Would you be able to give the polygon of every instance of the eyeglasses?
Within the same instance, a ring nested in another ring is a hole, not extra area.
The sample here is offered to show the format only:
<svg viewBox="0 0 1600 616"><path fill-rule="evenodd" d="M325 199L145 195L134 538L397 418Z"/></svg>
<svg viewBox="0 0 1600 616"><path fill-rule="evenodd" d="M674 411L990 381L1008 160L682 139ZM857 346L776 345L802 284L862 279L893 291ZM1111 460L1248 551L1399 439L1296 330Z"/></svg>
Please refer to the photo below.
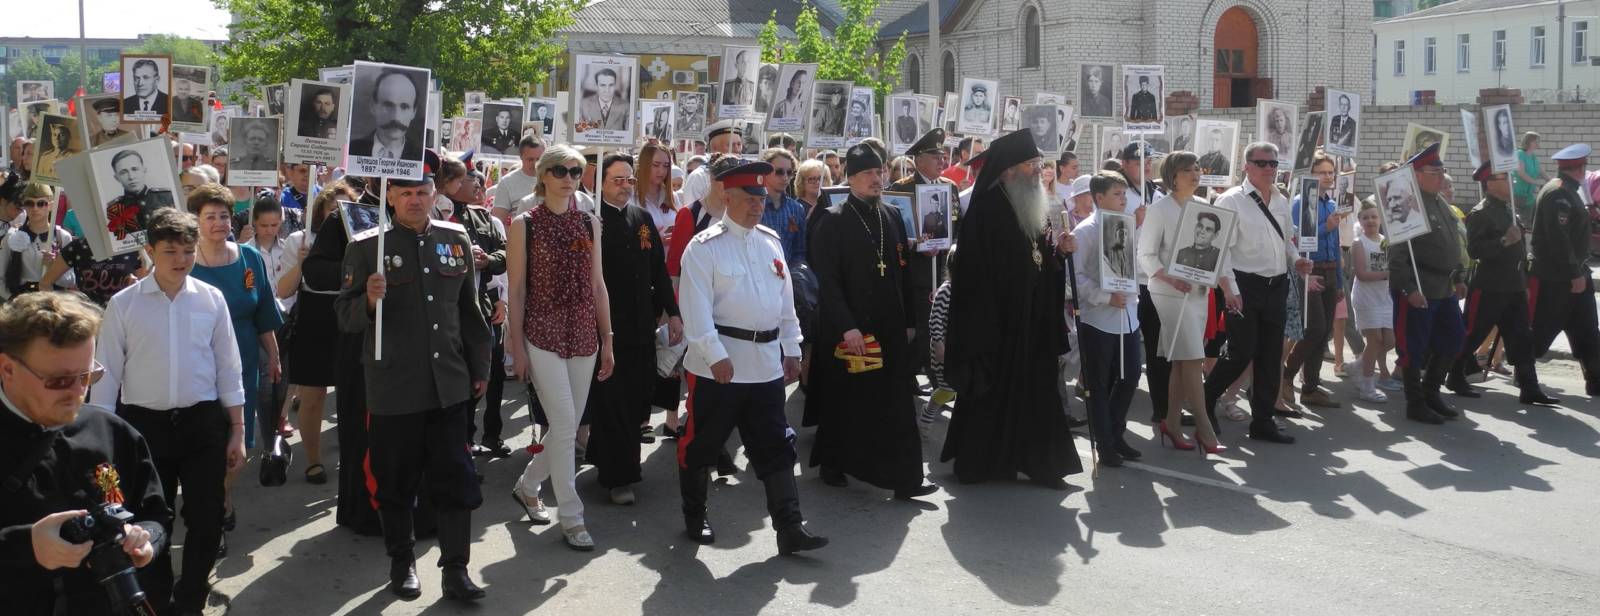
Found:
<svg viewBox="0 0 1600 616"><path fill-rule="evenodd" d="M1248 161L1251 164L1261 168L1275 168L1279 167L1279 161L1274 159L1260 160L1262 159L1253 159Z"/></svg>
<svg viewBox="0 0 1600 616"><path fill-rule="evenodd" d="M198 156L189 155L191 156L183 156L182 159L185 162L194 162L198 160Z"/></svg>
<svg viewBox="0 0 1600 616"><path fill-rule="evenodd" d="M41 382L46 389L55 391L66 390L80 384L85 387L91 386L99 381L105 375L105 367L97 360L93 360L92 367L90 371L72 375L47 377L40 374L29 366L18 357L12 357L15 361Z"/></svg>
<svg viewBox="0 0 1600 616"><path fill-rule="evenodd" d="M795 171L790 169L775 168L772 174L775 175L787 177L794 175Z"/></svg>
<svg viewBox="0 0 1600 616"><path fill-rule="evenodd" d="M38 199L36 200L25 200L22 202L24 207L35 207L42 208L49 207L50 203L48 199Z"/></svg>
<svg viewBox="0 0 1600 616"><path fill-rule="evenodd" d="M561 179L570 176L574 178L580 178L584 170L583 166L576 166L574 167L553 167L548 170L549 174L558 179Z"/></svg>
<svg viewBox="0 0 1600 616"><path fill-rule="evenodd" d="M627 186L636 184L637 180L635 177L630 176L628 177L615 177L610 179L611 183L617 186Z"/></svg>

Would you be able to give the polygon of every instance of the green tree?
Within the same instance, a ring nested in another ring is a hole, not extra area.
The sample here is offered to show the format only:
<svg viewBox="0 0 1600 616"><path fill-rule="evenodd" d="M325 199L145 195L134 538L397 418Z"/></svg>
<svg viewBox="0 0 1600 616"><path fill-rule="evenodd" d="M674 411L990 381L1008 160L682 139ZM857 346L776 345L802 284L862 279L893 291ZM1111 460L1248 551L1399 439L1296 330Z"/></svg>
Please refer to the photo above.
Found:
<svg viewBox="0 0 1600 616"><path fill-rule="evenodd" d="M223 78L265 84L285 82L292 78L316 78L318 68L344 65L360 60L429 68L440 84L448 110L460 105L466 90L483 90L491 97L523 96L528 84L542 81L567 53L556 31L573 23L573 14L586 0L348 0L212 0L220 8L228 10L240 18L222 56Z"/></svg>
<svg viewBox="0 0 1600 616"><path fill-rule="evenodd" d="M899 83L900 67L906 56L906 33L902 33L887 53L880 53L878 46L882 22L871 18L882 0L839 0L844 16L829 38L823 33L815 7L806 2L792 27L796 35L791 41L779 38L775 16L768 21L758 36L764 62L797 63L817 63L817 79L850 81L874 89L880 110L884 99Z"/></svg>

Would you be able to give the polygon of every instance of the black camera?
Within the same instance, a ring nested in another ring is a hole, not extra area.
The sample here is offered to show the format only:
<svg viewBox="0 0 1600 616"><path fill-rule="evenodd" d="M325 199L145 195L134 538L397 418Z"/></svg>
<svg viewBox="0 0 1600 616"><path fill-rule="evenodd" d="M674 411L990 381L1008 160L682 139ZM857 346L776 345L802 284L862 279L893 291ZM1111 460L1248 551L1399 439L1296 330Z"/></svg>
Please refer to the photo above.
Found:
<svg viewBox="0 0 1600 616"><path fill-rule="evenodd" d="M88 515L71 520L61 526L60 536L66 541L76 544L92 542L93 546L85 561L87 569L101 584L105 590L115 613L151 616L155 614L135 575L136 569L121 544L125 536L124 526L132 521L134 515L119 504L99 503L88 508Z"/></svg>

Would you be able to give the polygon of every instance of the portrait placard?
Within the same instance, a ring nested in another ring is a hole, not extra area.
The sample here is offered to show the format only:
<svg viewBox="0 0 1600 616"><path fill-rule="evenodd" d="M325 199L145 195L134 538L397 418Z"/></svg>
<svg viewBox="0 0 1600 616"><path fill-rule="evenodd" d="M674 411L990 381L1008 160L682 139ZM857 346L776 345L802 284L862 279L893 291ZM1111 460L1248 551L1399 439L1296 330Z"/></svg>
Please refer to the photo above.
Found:
<svg viewBox="0 0 1600 616"><path fill-rule="evenodd" d="M1174 245L1183 247L1174 251L1172 262L1166 265L1166 273L1170 276L1195 284L1215 288L1220 271L1222 247L1229 245L1235 228L1236 213L1228 209L1217 207L1198 199L1191 201L1183 206Z"/></svg>
<svg viewBox="0 0 1600 616"><path fill-rule="evenodd" d="M705 93L697 91L676 91L677 103L674 113L675 117L675 134L678 139L704 139L705 135L707 97Z"/></svg>
<svg viewBox="0 0 1600 616"><path fill-rule="evenodd" d="M20 80L16 82L17 88L17 102L19 106L27 103L55 99L54 90L54 82L47 80Z"/></svg>
<svg viewBox="0 0 1600 616"><path fill-rule="evenodd" d="M1077 115L1075 107L1064 104L1055 104L1056 114L1056 122L1058 129L1058 147L1055 153L1068 152L1077 152L1080 133L1080 119Z"/></svg>
<svg viewBox="0 0 1600 616"><path fill-rule="evenodd" d="M919 250L947 250L951 244L951 205L954 195L949 185L942 183L916 185L914 221L916 225L914 232Z"/></svg>
<svg viewBox="0 0 1600 616"><path fill-rule="evenodd" d="M771 63L760 63L758 71L754 108L754 116L758 119L764 120L768 118L778 93L779 64Z"/></svg>
<svg viewBox="0 0 1600 616"><path fill-rule="evenodd" d="M556 98L534 98L529 100L527 114L525 122L535 122L540 124L541 128L540 135L547 141L554 137L556 125L560 120L557 112L558 106Z"/></svg>
<svg viewBox="0 0 1600 616"><path fill-rule="evenodd" d="M1383 213L1384 233L1390 246L1394 246L1431 231L1413 170L1410 166L1402 166L1376 178L1376 199Z"/></svg>
<svg viewBox="0 0 1600 616"><path fill-rule="evenodd" d="M675 103L671 101L652 100L640 102L641 139L654 139L663 144L671 144L674 138L675 112Z"/></svg>
<svg viewBox="0 0 1600 616"><path fill-rule="evenodd" d="M425 146L431 148L442 150L440 146L441 142L438 135L442 111L442 93L434 88L427 93L428 107L425 123ZM286 128L291 125L285 124Z"/></svg>
<svg viewBox="0 0 1600 616"><path fill-rule="evenodd" d="M905 234L907 241L915 242L917 238L914 224L915 202L916 197L915 193L905 192L883 191L881 198L882 203L892 209L898 216Z"/></svg>
<svg viewBox="0 0 1600 616"><path fill-rule="evenodd" d="M207 67L174 64L171 68L172 72L172 86L171 123L168 128L171 132L203 134L207 130L205 121L211 69Z"/></svg>
<svg viewBox="0 0 1600 616"><path fill-rule="evenodd" d="M33 136L38 130L38 126L45 114L61 114L65 112L58 100L52 99L24 104L20 109L22 124L22 136Z"/></svg>
<svg viewBox="0 0 1600 616"><path fill-rule="evenodd" d="M380 217L376 206L342 200L337 203L341 213L341 219L347 238L347 242L351 242L359 234L370 229L376 228L380 223Z"/></svg>
<svg viewBox="0 0 1600 616"><path fill-rule="evenodd" d="M163 137L89 151L88 156L66 159L73 162L87 159L88 168L82 171L87 177L94 196L82 199L74 198L71 203L97 260L137 250L145 244L145 231L149 216L154 210L164 207L180 207L180 184L171 141Z"/></svg>
<svg viewBox="0 0 1600 616"><path fill-rule="evenodd" d="M1296 248L1298 252L1309 253L1318 251L1320 208L1320 180L1314 177L1299 177L1297 184L1297 197L1298 209L1295 213L1297 223Z"/></svg>
<svg viewBox="0 0 1600 616"><path fill-rule="evenodd" d="M1037 148L1044 154L1058 155L1064 142L1061 138L1060 131L1063 127L1059 124L1060 110L1065 106L1049 104L1031 104L1022 106L1020 114L1021 127L1029 132L1033 138Z"/></svg>
<svg viewBox="0 0 1600 616"><path fill-rule="evenodd" d="M1358 200L1355 191L1355 179L1357 175L1353 172L1339 174L1335 180L1334 193L1337 204L1335 214L1343 216L1347 216L1356 210Z"/></svg>
<svg viewBox="0 0 1600 616"><path fill-rule="evenodd" d="M1405 161L1430 146L1435 144L1439 145L1439 154L1442 159L1445 155L1449 142L1448 132L1435 129L1416 123L1408 123L1404 139L1402 143L1402 151L1399 160Z"/></svg>
<svg viewBox="0 0 1600 616"><path fill-rule="evenodd" d="M886 132L892 155L902 155L925 132L919 111L919 103L916 95L908 93L898 93L887 96L885 108L890 113Z"/></svg>
<svg viewBox="0 0 1600 616"><path fill-rule="evenodd" d="M569 106L572 100L571 92L558 90L556 100L556 119L554 123L554 133L551 138L554 143L566 142L571 132L573 114Z"/></svg>
<svg viewBox="0 0 1600 616"><path fill-rule="evenodd" d="M996 127L996 116L993 103L999 92L998 81L967 77L962 79L960 91L959 115L956 130L960 134L972 136L985 136L994 134Z"/></svg>
<svg viewBox="0 0 1600 616"><path fill-rule="evenodd" d="M1101 209L1095 213L1099 216L1101 272L1100 287L1105 291L1129 293L1138 293L1138 287L1135 257L1136 247L1134 239L1135 219L1133 215Z"/></svg>
<svg viewBox="0 0 1600 616"><path fill-rule="evenodd" d="M171 113L172 64L170 55L138 54L121 54L122 82L124 86L122 110L124 123L160 123L163 117Z"/></svg>
<svg viewBox="0 0 1600 616"><path fill-rule="evenodd" d="M1099 153L1098 160L1104 160L1114 158L1120 159L1121 153L1128 143L1128 137L1120 124L1105 124L1100 126L1098 145Z"/></svg>
<svg viewBox="0 0 1600 616"><path fill-rule="evenodd" d="M286 114L287 104L287 94L288 84L285 83L266 85L264 89L264 94L266 101L268 116L282 116Z"/></svg>
<svg viewBox="0 0 1600 616"><path fill-rule="evenodd" d="M810 147L821 148L841 148L846 146L845 130L848 100L850 95L851 82L843 81L817 81L814 85L811 116L806 144Z"/></svg>
<svg viewBox="0 0 1600 616"><path fill-rule="evenodd" d="M1269 142L1277 146L1280 169L1290 169L1297 159L1296 152L1299 136L1296 124L1298 117L1298 106L1294 104L1275 100L1262 99L1257 101L1257 119L1256 128L1257 140Z"/></svg>
<svg viewBox="0 0 1600 616"><path fill-rule="evenodd" d="M634 101L638 88L638 58L634 56L620 56L573 54L571 81L573 85L571 108L576 110L570 141L575 144L624 146L633 144Z"/></svg>
<svg viewBox="0 0 1600 616"><path fill-rule="evenodd" d="M518 161L518 147L525 108L521 101L509 102L483 102L482 109L482 128L478 153L486 160L505 161Z"/></svg>
<svg viewBox="0 0 1600 616"><path fill-rule="evenodd" d="M1001 132L1009 132L1018 130L1022 126L1021 109L1021 97L1008 96L1003 98L1002 112L1000 126Z"/></svg>
<svg viewBox="0 0 1600 616"><path fill-rule="evenodd" d="M1067 105L1068 101L1065 95L1055 93L1037 92L1035 98L1035 104Z"/></svg>
<svg viewBox="0 0 1600 616"><path fill-rule="evenodd" d="M1322 144L1325 121L1325 112L1311 112L1307 114L1305 123L1300 126L1299 135L1296 146L1296 154L1293 171L1298 172L1308 172L1318 147Z"/></svg>
<svg viewBox="0 0 1600 616"><path fill-rule="evenodd" d="M1490 157L1492 169L1498 173L1509 172L1517 168L1519 164L1516 153L1515 130L1510 105L1485 106L1482 110L1487 127L1487 132L1490 145Z"/></svg>
<svg viewBox="0 0 1600 616"><path fill-rule="evenodd" d="M1167 152L1192 151L1194 146L1194 134L1196 116L1190 113L1189 115L1169 116L1164 120L1164 135L1170 148Z"/></svg>
<svg viewBox="0 0 1600 616"><path fill-rule="evenodd" d="M795 133L804 132L811 105L817 69L817 64L782 64L779 69L779 89L766 121L766 128L770 131L781 131Z"/></svg>
<svg viewBox="0 0 1600 616"><path fill-rule="evenodd" d="M831 186L822 188L820 200L827 205L823 207L830 207L845 204L850 194L850 190L848 186Z"/></svg>
<svg viewBox="0 0 1600 616"><path fill-rule="evenodd" d="M1475 170L1482 165L1484 160L1477 113L1464 108L1459 110L1471 168Z"/></svg>
<svg viewBox="0 0 1600 616"><path fill-rule="evenodd" d="M1327 89L1328 110L1325 114L1326 124L1324 131L1326 142L1323 147L1329 155L1355 158L1358 154L1359 133L1358 129L1361 112L1361 99L1359 94L1337 90Z"/></svg>
<svg viewBox="0 0 1600 616"><path fill-rule="evenodd" d="M126 125L121 123L120 114L121 98L119 93L112 93L83 96L78 99L78 119L80 134L84 135L89 148L96 148L115 143L130 143L138 139L133 132L137 125ZM200 133L204 134L203 124Z"/></svg>
<svg viewBox="0 0 1600 616"><path fill-rule="evenodd" d="M851 87L849 106L846 116L846 146L854 145L864 139L874 136L874 125L875 93L873 89L868 87Z"/></svg>
<svg viewBox="0 0 1600 616"><path fill-rule="evenodd" d="M351 101L350 143L346 165L349 175L368 177L384 177L416 180L423 178L423 145L428 103L427 94L431 73L429 69L358 61L354 65L354 80Z"/></svg>
<svg viewBox="0 0 1600 616"><path fill-rule="evenodd" d="M230 134L232 138L229 154L229 170L226 180L228 186L258 187L270 187L278 185L278 164L280 125L280 117L235 117L230 120Z"/></svg>
<svg viewBox="0 0 1600 616"><path fill-rule="evenodd" d="M350 85L295 79L289 83L285 125L284 161L290 163L308 164L334 167L342 164L346 145L349 139L352 89Z"/></svg>
<svg viewBox="0 0 1600 616"><path fill-rule="evenodd" d="M479 118L453 118L448 121L450 125L449 134L451 138L449 150L461 152L478 149L482 122Z"/></svg>
<svg viewBox="0 0 1600 616"><path fill-rule="evenodd" d="M759 47L733 46L724 46L716 82L720 85L720 95L717 113L718 118L731 118L735 119L756 117L755 104L757 91L755 79L759 71L761 51Z"/></svg>
<svg viewBox="0 0 1600 616"><path fill-rule="evenodd" d="M1124 104L1124 131L1129 134L1161 134L1163 130L1165 91L1164 66L1156 65L1124 65L1122 69Z"/></svg>
<svg viewBox="0 0 1600 616"><path fill-rule="evenodd" d="M31 181L60 186L62 182L57 170L57 163L66 158L83 152L85 148L80 127L76 119L70 116L47 113L42 116L32 137L35 145Z"/></svg>
<svg viewBox="0 0 1600 616"><path fill-rule="evenodd" d="M484 104L487 99L486 93L482 91L466 91L464 94L464 113L468 115L474 115L481 114Z"/></svg>
<svg viewBox="0 0 1600 616"><path fill-rule="evenodd" d="M349 65L344 66L319 68L319 82L349 85L354 84L354 67Z"/></svg>
<svg viewBox="0 0 1600 616"><path fill-rule="evenodd" d="M1198 163L1202 171L1201 185L1211 187L1229 187L1236 172L1233 162L1239 146L1240 121L1202 119L1195 120L1196 134L1195 139L1199 147L1196 151L1200 153Z"/></svg>
<svg viewBox="0 0 1600 616"><path fill-rule="evenodd" d="M1114 82L1114 66L1110 64L1093 64L1085 63L1079 65L1079 111L1082 116L1093 118L1115 118L1114 99L1111 92Z"/></svg>
<svg viewBox="0 0 1600 616"><path fill-rule="evenodd" d="M956 133L956 127L959 116L960 95L957 93L945 93L941 108L942 120L942 125L947 134L947 140L953 137Z"/></svg>
<svg viewBox="0 0 1600 616"><path fill-rule="evenodd" d="M210 128L209 133L211 145L215 147L229 145L230 139L231 119L235 117L244 117L240 106L229 105L219 109L213 108L208 112L207 123Z"/></svg>

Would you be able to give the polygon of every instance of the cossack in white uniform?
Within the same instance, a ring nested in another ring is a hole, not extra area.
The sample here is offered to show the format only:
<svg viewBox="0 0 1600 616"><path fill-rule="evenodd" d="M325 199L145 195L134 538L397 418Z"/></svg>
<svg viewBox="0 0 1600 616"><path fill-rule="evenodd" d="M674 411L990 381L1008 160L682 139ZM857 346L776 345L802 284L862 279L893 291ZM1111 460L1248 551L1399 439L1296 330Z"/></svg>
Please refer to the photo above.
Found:
<svg viewBox="0 0 1600 616"><path fill-rule="evenodd" d="M794 309L793 290L778 233L762 225L748 229L724 219L695 236L683 254L680 280L679 299L688 348L684 362L685 369L702 378L712 379L711 365L727 357L735 367L734 383L761 383L783 378L782 356L800 357L801 335ZM718 335L716 325L758 332L779 329L779 345L758 343Z"/></svg>

